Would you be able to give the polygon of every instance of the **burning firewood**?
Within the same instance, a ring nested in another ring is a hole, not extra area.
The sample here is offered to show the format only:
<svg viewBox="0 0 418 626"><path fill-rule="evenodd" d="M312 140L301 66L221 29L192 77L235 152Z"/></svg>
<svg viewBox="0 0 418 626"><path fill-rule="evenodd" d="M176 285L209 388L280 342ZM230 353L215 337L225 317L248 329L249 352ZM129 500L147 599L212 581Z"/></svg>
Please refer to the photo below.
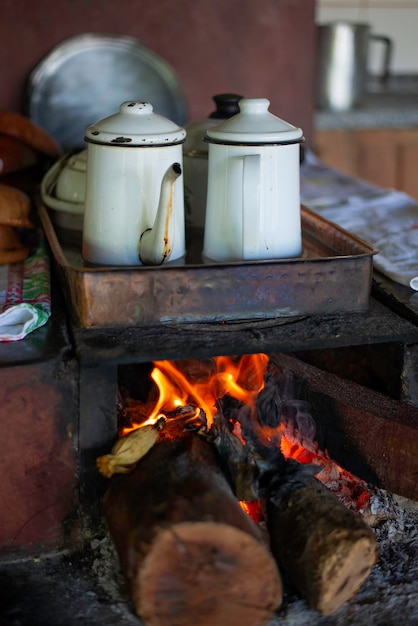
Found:
<svg viewBox="0 0 418 626"><path fill-rule="evenodd" d="M163 418L151 425L146 425L141 428L132 431L117 440L110 453L97 458L97 466L99 470L105 477L109 478L116 473L127 473L133 470L136 464L152 447L158 439L159 431L163 428L165 420Z"/></svg>
<svg viewBox="0 0 418 626"><path fill-rule="evenodd" d="M295 447L308 451L304 442L312 439L314 425L304 406L288 401L287 377L277 377L275 368L269 368L261 381L259 368L254 378L234 363L229 370L222 359L218 378L211 375L203 385L199 382L200 395L183 374L166 362L153 370L152 377L160 392L160 399L152 414L152 419L161 414L165 416L164 428L157 437L146 435L147 442L136 467L128 463L131 473L113 478L104 500L105 517L138 613L148 626L230 625L257 626L267 623L281 602L281 581L278 567L286 572L303 598L313 607L327 616L356 594L378 557L375 535L358 513L352 511L313 476L331 465L312 450L295 460L284 453L285 432L304 435ZM263 541L267 528L269 549ZM166 377L172 376L174 385Z"/></svg>
<svg viewBox="0 0 418 626"><path fill-rule="evenodd" d="M271 491L267 500L267 525L271 540L271 548L279 564L287 573L295 586L311 607L316 609L325 615L329 615L345 602L353 597L369 575L372 567L377 562L377 545L374 533L365 523L359 514L352 512L315 478L306 477L300 482L297 478L297 472L300 467L295 461L288 465L287 476L281 477L280 484L276 491L274 484L270 485Z"/></svg>
<svg viewBox="0 0 418 626"><path fill-rule="evenodd" d="M313 464L302 464L290 459L285 459L278 446L281 442L272 440L272 431L268 430L269 438L264 437L257 422L252 419L248 408L225 397L219 405L218 420L224 412L234 417L245 445L231 447L228 427L220 428L216 419L211 431L217 435L213 442L220 454L225 456L224 462L230 470L229 474L235 482L233 489L237 495L246 491L261 500L265 515L273 553L281 569L286 572L303 598L313 607L325 615L333 613L339 606L354 596L368 576L377 558L377 547L375 535L359 515L349 509L313 476L323 468ZM271 403L265 403L265 399L258 404L258 411L263 404L271 408ZM242 483L244 478L250 481L246 489ZM230 454L233 449L237 451L235 458ZM277 416L273 416L273 420L277 426ZM267 421L262 415L263 423Z"/></svg>
<svg viewBox="0 0 418 626"><path fill-rule="evenodd" d="M147 626L203 626L239 624L243 626L259 626L268 624L281 602L282 592L281 578L275 560L261 538L261 532L239 505L219 466L215 449L195 433L180 431L175 424L167 424L156 443L140 461L132 473L114 477L104 497L104 514L120 560L122 570L129 584L136 611Z"/></svg>

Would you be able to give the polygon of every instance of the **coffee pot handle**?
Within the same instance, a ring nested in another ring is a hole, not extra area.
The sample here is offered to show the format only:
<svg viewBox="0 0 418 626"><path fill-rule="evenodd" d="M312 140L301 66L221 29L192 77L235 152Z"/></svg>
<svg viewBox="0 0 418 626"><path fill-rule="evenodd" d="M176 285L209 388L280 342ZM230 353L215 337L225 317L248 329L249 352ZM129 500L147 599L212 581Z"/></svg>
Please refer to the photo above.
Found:
<svg viewBox="0 0 418 626"><path fill-rule="evenodd" d="M246 155L243 159L242 201L242 256L243 260L256 260L259 256L259 245L261 229L260 218L261 214L260 199L260 171L261 159L259 154L254 155Z"/></svg>

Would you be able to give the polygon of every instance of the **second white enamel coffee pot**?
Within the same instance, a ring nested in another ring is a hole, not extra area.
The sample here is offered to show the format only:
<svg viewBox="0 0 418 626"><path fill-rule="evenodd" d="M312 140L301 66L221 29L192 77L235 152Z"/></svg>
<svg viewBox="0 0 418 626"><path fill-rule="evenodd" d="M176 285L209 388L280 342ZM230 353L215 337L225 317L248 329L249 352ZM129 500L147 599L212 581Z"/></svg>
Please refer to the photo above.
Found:
<svg viewBox="0 0 418 626"><path fill-rule="evenodd" d="M269 113L270 101L265 98L242 98L239 103L240 112L228 120L207 130L205 138L209 145L208 166L208 184L203 253L203 260L210 262L265 260L298 257L302 252L301 215L300 208L300 143L304 140L302 130Z"/></svg>

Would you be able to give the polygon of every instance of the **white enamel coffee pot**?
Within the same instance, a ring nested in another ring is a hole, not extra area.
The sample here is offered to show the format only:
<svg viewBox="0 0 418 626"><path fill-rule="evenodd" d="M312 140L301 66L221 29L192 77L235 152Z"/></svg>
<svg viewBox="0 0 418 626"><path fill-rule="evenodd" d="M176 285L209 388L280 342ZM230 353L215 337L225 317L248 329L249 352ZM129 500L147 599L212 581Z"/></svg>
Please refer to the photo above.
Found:
<svg viewBox="0 0 418 626"><path fill-rule="evenodd" d="M87 177L82 249L83 259L90 263L104 265L137 265L146 264L157 265L182 258L185 254L184 196L182 180L177 180L182 173L182 144L186 136L186 131L170 120L155 113L150 102L130 101L122 103L118 112L87 128L86 134L87 150Z"/></svg>
<svg viewBox="0 0 418 626"><path fill-rule="evenodd" d="M204 261L239 261L290 258L300 256L302 251L300 204L300 143L304 140L302 130L271 114L268 110L270 103L266 98L244 98L239 101L240 113L219 125L206 130L205 140L209 143L208 168L208 185L203 253Z"/></svg>

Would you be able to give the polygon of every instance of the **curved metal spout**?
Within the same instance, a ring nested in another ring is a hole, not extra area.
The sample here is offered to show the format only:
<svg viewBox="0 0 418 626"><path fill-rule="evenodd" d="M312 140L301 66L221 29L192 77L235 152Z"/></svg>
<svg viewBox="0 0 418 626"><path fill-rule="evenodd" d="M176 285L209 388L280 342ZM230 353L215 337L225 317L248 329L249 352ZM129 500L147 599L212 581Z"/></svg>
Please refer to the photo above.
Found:
<svg viewBox="0 0 418 626"><path fill-rule="evenodd" d="M182 173L181 165L178 163L173 163L167 170L162 179L160 196L158 208L155 220L153 227L144 231L141 235L139 245L139 257L142 263L150 265L160 265L169 259L174 245L174 235L175 231L174 222L174 184L177 179Z"/></svg>

